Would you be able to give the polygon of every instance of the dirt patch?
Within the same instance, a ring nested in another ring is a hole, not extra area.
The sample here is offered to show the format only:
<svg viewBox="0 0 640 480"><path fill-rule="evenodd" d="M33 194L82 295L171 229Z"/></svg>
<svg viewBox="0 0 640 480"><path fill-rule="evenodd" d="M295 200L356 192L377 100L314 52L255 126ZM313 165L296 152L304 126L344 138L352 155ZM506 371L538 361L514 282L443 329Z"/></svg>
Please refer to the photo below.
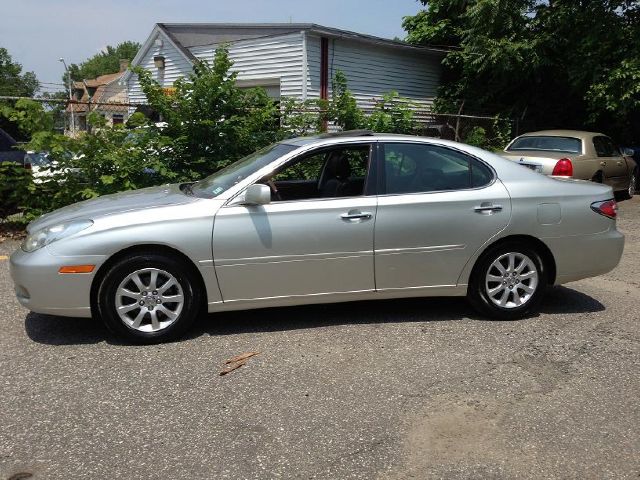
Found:
<svg viewBox="0 0 640 480"><path fill-rule="evenodd" d="M490 472L500 472L504 474L510 470L506 463L512 461L517 463L520 468L531 460L524 451L515 450L502 433L501 424L503 407L497 402L484 400L453 401L448 398L436 398L430 403L439 407L426 409L417 417L406 438L405 446L406 464L399 469L391 472L383 478L391 479L424 478L432 468L441 473L444 469L455 475L462 463L468 466L476 466L476 473L491 476Z"/></svg>

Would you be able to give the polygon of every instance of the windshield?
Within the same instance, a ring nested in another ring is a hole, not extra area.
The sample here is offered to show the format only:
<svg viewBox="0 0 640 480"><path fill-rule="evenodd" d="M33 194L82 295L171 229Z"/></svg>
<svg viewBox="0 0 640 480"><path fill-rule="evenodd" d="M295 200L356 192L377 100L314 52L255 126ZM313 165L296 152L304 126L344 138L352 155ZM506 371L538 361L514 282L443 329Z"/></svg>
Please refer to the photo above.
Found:
<svg viewBox="0 0 640 480"><path fill-rule="evenodd" d="M526 136L516 139L507 149L507 151L534 150L573 153L580 154L582 151L582 144L581 139L569 137L543 136Z"/></svg>
<svg viewBox="0 0 640 480"><path fill-rule="evenodd" d="M226 167L198 182L193 185L191 190L195 196L206 198L214 198L270 163L280 157L298 148L295 146L284 144L274 144L256 152Z"/></svg>

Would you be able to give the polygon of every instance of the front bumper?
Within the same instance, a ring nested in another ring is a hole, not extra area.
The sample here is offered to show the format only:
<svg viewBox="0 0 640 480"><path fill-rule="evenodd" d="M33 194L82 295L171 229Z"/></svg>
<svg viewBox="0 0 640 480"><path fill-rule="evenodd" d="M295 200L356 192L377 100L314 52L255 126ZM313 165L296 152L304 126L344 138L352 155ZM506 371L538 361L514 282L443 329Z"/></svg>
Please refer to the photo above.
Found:
<svg viewBox="0 0 640 480"><path fill-rule="evenodd" d="M90 298L91 285L94 277L100 265L106 260L106 256L56 256L48 246L28 254L19 248L10 257L10 273L14 283L16 295L21 305L34 312L62 316L85 317L91 317ZM72 265L86 265L88 264L97 265L92 273L80 274L58 274L60 267Z"/></svg>

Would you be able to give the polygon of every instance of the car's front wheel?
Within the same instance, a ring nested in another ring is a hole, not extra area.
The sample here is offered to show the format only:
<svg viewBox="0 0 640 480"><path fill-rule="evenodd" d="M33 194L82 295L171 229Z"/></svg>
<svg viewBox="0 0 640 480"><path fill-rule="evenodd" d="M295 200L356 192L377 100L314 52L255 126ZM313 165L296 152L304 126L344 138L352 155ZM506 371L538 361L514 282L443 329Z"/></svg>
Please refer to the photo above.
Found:
<svg viewBox="0 0 640 480"><path fill-rule="evenodd" d="M534 309L540 302L547 286L547 273L542 259L536 249L514 243L508 243L493 248L483 254L477 263L472 274L468 290L468 297L471 304L482 314L488 317L503 320L510 320L524 317Z"/></svg>
<svg viewBox="0 0 640 480"><path fill-rule="evenodd" d="M108 328L118 336L137 343L157 343L172 340L179 337L193 324L199 312L201 296L196 278L193 272L178 260L155 254L135 254L120 259L106 273L100 284L97 297L100 316Z"/></svg>

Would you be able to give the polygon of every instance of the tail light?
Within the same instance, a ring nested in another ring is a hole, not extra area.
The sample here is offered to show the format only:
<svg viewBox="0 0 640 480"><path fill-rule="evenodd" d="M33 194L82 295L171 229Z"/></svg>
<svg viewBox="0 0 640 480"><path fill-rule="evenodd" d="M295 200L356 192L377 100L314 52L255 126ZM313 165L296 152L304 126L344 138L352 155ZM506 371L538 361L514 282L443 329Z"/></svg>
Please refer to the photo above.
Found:
<svg viewBox="0 0 640 480"><path fill-rule="evenodd" d="M26 162L24 165L24 169L25 168L29 170L33 169L32 168L32 164L30 162Z"/></svg>
<svg viewBox="0 0 640 480"><path fill-rule="evenodd" d="M573 174L573 168L572 161L567 158L561 158L556 164L553 170L552 175L557 176L564 176L571 177Z"/></svg>
<svg viewBox="0 0 640 480"><path fill-rule="evenodd" d="M591 204L591 208L594 212L612 219L615 219L617 216L617 211L618 209L616 201L614 199L610 199L610 200L595 202Z"/></svg>

